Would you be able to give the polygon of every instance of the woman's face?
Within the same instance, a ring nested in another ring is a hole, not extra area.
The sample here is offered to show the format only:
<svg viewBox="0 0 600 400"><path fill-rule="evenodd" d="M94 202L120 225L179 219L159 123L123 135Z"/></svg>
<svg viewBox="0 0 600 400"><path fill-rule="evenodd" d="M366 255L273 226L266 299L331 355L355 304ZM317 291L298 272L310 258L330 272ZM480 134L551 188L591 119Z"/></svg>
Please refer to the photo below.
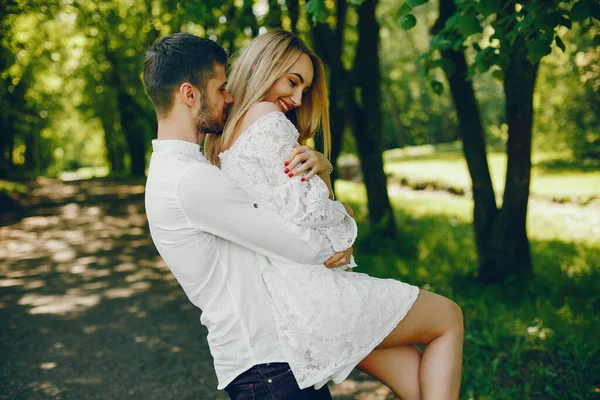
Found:
<svg viewBox="0 0 600 400"><path fill-rule="evenodd" d="M302 96L309 90L313 80L314 74L313 64L310 58L306 53L302 53L288 71L284 75L274 82L266 96L265 101L273 102L279 106L284 114L291 110L299 107L302 103Z"/></svg>

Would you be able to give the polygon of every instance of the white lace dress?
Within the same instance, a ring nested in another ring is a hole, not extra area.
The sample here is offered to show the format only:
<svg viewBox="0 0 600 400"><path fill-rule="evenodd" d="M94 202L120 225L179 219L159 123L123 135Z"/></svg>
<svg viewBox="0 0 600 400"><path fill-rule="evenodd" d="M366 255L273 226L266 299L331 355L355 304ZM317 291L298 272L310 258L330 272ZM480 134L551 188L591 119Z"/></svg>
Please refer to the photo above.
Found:
<svg viewBox="0 0 600 400"><path fill-rule="evenodd" d="M301 389L313 385L318 389L330 380L338 383L345 379L356 365L372 351L395 327L410 309L418 295L418 288L392 279L377 279L362 273L327 268L322 265L307 265L271 259L257 254L263 278L272 299L272 309L282 349ZM284 172L284 160L297 143L298 131L282 112L272 112L254 122L237 140L231 148L220 155L221 169L242 185L256 201L258 206L264 206L297 223L312 226L329 239L336 251L344 250L353 244L356 237L356 225L353 219L347 216L341 204L328 199L329 189L317 175L308 181L301 182L301 175L290 179Z"/></svg>

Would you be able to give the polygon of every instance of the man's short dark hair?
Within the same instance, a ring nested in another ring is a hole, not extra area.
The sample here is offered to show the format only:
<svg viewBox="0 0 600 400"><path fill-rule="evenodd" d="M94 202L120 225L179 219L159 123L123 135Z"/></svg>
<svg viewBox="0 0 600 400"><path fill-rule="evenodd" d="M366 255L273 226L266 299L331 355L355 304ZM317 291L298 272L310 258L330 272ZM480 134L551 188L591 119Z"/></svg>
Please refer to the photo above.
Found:
<svg viewBox="0 0 600 400"><path fill-rule="evenodd" d="M217 64L225 65L227 61L227 55L224 49L212 40L201 38L191 34L183 33L175 33L164 37L155 42L146 54L144 62L143 79L146 91L153 104L158 115L165 115L171 110L173 101L173 91L183 83L188 82L197 87L203 95L208 81L215 76L215 68Z"/></svg>

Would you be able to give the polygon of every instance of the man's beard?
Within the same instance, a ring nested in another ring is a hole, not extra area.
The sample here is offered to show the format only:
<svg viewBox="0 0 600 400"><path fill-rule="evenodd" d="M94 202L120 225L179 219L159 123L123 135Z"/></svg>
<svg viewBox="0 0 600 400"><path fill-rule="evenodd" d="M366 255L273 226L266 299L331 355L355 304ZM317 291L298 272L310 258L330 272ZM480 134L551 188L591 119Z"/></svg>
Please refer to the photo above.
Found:
<svg viewBox="0 0 600 400"><path fill-rule="evenodd" d="M197 128L197 133L201 134L210 133L220 135L223 131L225 123L221 115L219 117L215 117L215 107L209 104L207 100L203 101L200 109L195 119L196 124Z"/></svg>

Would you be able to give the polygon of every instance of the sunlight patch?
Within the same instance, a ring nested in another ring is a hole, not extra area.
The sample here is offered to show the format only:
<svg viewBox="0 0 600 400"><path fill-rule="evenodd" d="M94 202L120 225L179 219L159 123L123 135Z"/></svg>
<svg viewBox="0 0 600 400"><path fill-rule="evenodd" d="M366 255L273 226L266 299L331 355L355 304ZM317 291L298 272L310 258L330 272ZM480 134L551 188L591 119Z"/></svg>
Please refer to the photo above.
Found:
<svg viewBox="0 0 600 400"><path fill-rule="evenodd" d="M29 294L24 296L19 300L18 304L32 307L28 312L33 315L38 314L64 314L70 312L85 310L99 303L100 295L83 295L78 291L72 291L64 295L47 295Z"/></svg>

